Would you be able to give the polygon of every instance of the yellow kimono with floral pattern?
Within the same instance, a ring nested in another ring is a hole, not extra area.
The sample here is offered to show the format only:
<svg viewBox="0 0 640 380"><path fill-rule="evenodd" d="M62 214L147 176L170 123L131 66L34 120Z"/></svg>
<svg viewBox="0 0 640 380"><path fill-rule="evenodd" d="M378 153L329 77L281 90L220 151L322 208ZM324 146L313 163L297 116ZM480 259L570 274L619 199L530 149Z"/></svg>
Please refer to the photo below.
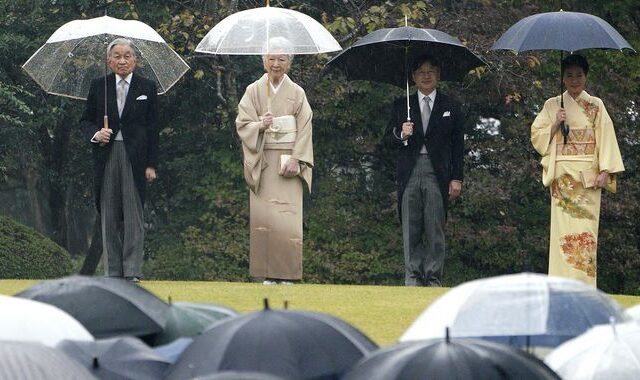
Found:
<svg viewBox="0 0 640 380"><path fill-rule="evenodd" d="M563 94L566 113L566 123L570 129L566 146L560 131L550 139L550 131L560 105L560 96L547 100L531 127L531 141L534 147L542 156L543 176L543 185L550 187L551 199L550 245L549 252L549 275L578 279L596 286L597 260L597 244L601 190L592 186L596 175L602 171L608 171L611 179L606 189L615 193L616 185L616 173L624 172L624 168L612 121L601 99L594 97L584 91L575 99L566 92Z"/></svg>

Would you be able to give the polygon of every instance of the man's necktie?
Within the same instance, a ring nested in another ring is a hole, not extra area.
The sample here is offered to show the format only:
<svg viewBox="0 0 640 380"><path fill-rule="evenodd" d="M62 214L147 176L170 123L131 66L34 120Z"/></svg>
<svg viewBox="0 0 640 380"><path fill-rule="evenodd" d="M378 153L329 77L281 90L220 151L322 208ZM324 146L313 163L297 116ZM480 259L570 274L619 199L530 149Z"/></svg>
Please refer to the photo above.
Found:
<svg viewBox="0 0 640 380"><path fill-rule="evenodd" d="M426 96L423 98L425 103L422 111L421 118L422 116L423 133L426 135L428 125L431 113L431 109L430 102L431 101L430 97Z"/></svg>
<svg viewBox="0 0 640 380"><path fill-rule="evenodd" d="M126 85L127 87L127 82L123 79L122 79L118 82L117 91L117 103L119 116L121 116L126 100L127 90Z"/></svg>

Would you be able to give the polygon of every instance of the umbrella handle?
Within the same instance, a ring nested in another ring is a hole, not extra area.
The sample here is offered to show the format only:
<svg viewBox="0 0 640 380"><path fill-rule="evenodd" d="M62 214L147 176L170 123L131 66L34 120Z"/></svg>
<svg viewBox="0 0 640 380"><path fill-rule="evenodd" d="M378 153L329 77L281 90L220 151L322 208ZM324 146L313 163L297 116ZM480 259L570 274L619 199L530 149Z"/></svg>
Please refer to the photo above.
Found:
<svg viewBox="0 0 640 380"><path fill-rule="evenodd" d="M103 118L103 128L108 129L109 129L109 126L108 115L105 114ZM107 143L101 143L98 145L103 146L107 145L105 144Z"/></svg>

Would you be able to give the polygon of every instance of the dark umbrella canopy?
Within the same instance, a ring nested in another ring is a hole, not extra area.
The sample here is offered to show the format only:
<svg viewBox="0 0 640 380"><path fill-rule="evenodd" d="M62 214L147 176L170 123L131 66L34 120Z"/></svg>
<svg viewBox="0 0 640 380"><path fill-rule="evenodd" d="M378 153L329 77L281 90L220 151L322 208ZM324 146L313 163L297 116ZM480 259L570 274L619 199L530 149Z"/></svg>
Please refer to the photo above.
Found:
<svg viewBox="0 0 640 380"><path fill-rule="evenodd" d="M90 342L66 340L58 344L56 348L75 360L94 374L98 379L123 380L127 379L146 380L152 380L161 378L171 363L135 337L118 337Z"/></svg>
<svg viewBox="0 0 640 380"><path fill-rule="evenodd" d="M431 340L408 343L402 343L376 352L359 362L346 376L344 380L404 380L425 379L478 380L511 379L516 380L539 379L559 379L559 377L540 360L522 351L495 343L473 340Z"/></svg>
<svg viewBox="0 0 640 380"><path fill-rule="evenodd" d="M182 379L208 375L222 371L247 371L262 372L286 378L305 379L330 379L343 373L366 354L376 349L376 345L358 330L341 320L328 315L310 312L265 309L265 310L227 319L219 322L199 336L194 341L185 351L169 372L167 379Z"/></svg>
<svg viewBox="0 0 640 380"><path fill-rule="evenodd" d="M441 64L441 80L448 81L458 81L463 79L470 70L485 64L482 59L473 53L456 38L441 31L430 29L423 29L405 26L405 27L379 29L361 38L348 48L328 62L326 66L335 66L344 71L348 80L368 80L392 84L404 88L410 78L408 67L415 58L424 54L428 54L439 60Z"/></svg>
<svg viewBox="0 0 640 380"><path fill-rule="evenodd" d="M54 280L43 281L17 294L15 296L35 300L53 305L67 312L75 318L97 338L105 338L123 335L131 335L141 337L163 331L168 315L169 305L164 302L143 288L122 279L102 277L71 276Z"/></svg>
<svg viewBox="0 0 640 380"><path fill-rule="evenodd" d="M511 50L517 52L536 50L560 50L570 52L591 48L627 50L635 51L627 41L609 24L599 17L590 14L560 11L536 14L525 18L512 25L494 44L491 50Z"/></svg>
<svg viewBox="0 0 640 380"><path fill-rule="evenodd" d="M60 351L40 344L10 341L0 341L0 380L32 379L47 380L58 380L62 379L75 380L87 380L96 379L93 375L79 364Z"/></svg>

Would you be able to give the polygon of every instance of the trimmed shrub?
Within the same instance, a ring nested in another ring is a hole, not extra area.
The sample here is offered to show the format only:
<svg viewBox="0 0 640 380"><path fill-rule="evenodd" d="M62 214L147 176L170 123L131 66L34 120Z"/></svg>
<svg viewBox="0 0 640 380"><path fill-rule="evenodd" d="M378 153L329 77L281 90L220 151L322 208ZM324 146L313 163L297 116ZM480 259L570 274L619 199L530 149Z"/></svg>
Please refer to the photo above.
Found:
<svg viewBox="0 0 640 380"><path fill-rule="evenodd" d="M4 216L0 216L0 278L30 279L53 278L64 276L70 274L73 268L71 258L68 252L48 238L34 230Z"/></svg>

